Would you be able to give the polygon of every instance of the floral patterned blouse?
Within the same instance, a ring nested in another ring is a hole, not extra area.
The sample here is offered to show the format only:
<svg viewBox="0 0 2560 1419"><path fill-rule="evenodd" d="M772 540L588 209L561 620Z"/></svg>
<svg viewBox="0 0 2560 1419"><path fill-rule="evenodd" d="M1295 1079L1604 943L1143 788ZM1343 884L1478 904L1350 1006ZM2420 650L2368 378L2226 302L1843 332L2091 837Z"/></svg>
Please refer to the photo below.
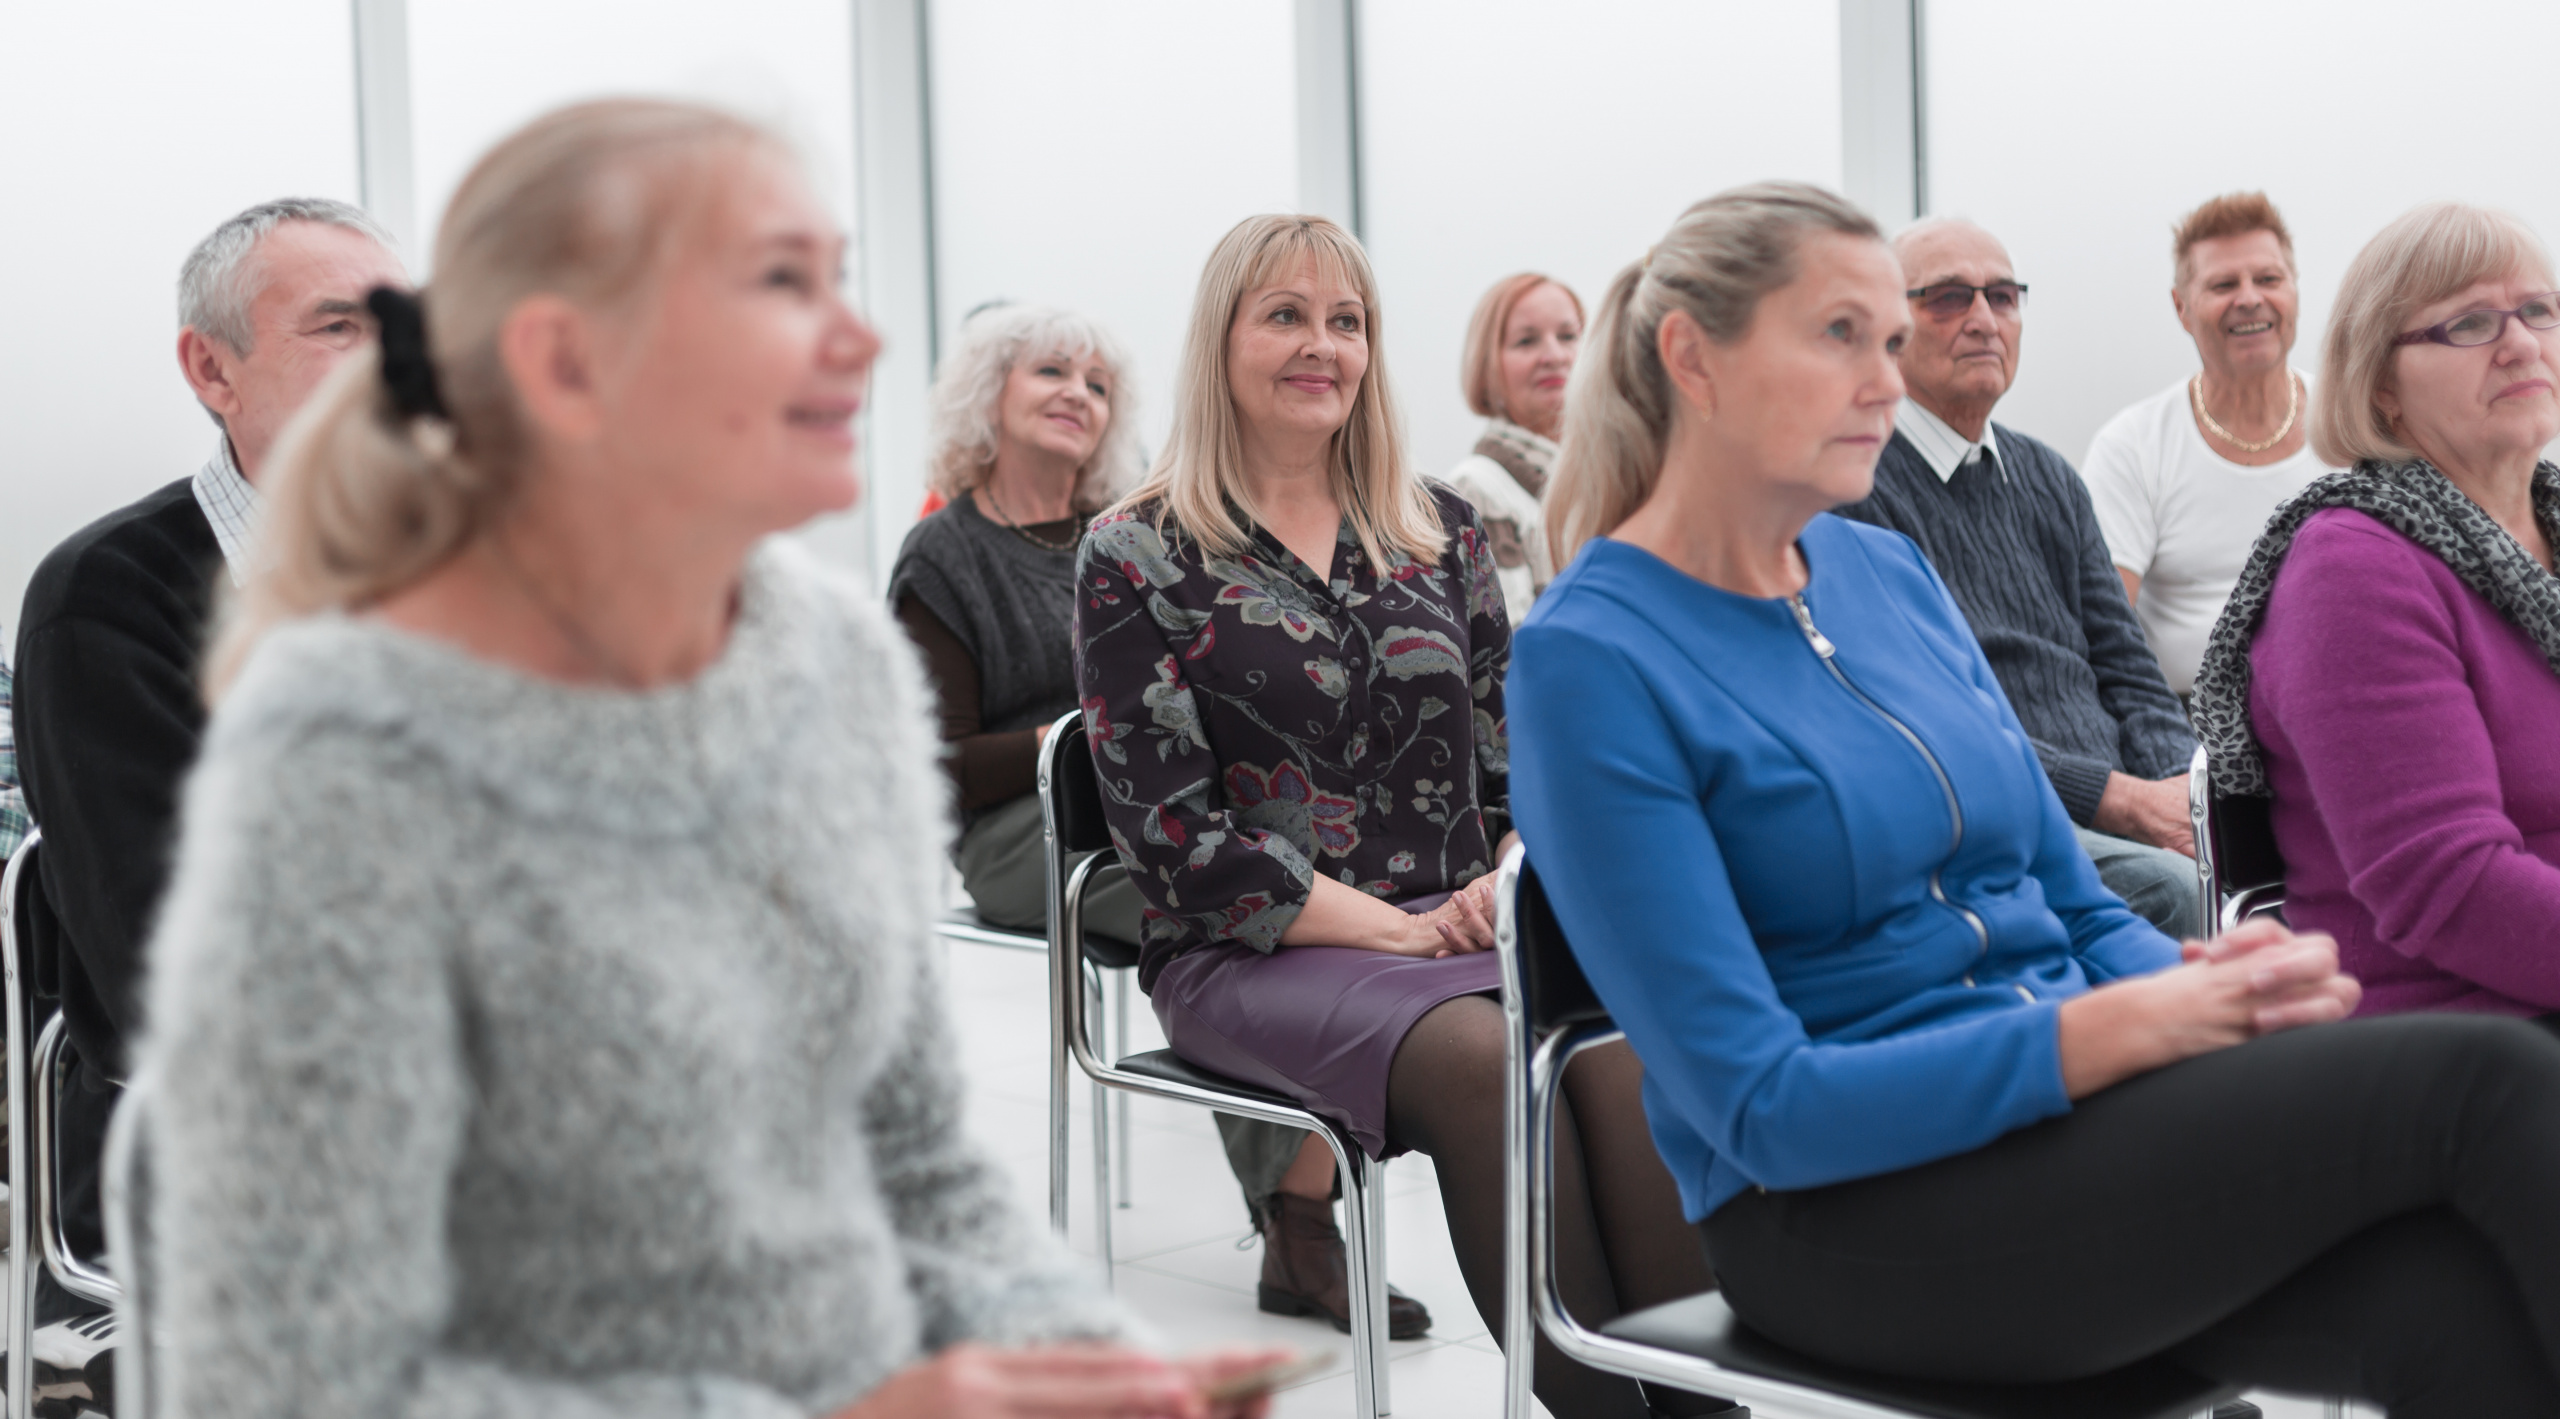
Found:
<svg viewBox="0 0 2560 1419"><path fill-rule="evenodd" d="M1383 572L1371 568L1347 521L1337 535L1332 566L1319 573L1251 523L1251 546L1233 558L1209 555L1170 523L1160 536L1147 509L1100 519L1084 538L1077 569L1076 670L1088 742L1100 772L1113 840L1147 903L1139 978L1149 990L1166 962L1190 947L1230 939L1268 953L1307 900L1317 870L1391 902L1450 891L1491 870L1494 844L1508 825L1507 746L1502 694L1511 638L1494 561L1472 505L1438 483L1429 486L1451 541L1436 565L1395 555Z"/></svg>

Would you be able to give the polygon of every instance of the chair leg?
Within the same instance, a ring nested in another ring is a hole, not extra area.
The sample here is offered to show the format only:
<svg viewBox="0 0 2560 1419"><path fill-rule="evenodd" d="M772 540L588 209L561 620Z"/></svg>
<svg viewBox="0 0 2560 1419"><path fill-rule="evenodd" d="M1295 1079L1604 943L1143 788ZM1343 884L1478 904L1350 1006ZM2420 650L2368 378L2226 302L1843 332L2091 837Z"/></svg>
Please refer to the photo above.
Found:
<svg viewBox="0 0 2560 1419"><path fill-rule="evenodd" d="M1356 1419L1381 1419L1391 1411L1385 1280L1383 1165L1367 1156L1361 1148L1327 1129L1342 1172L1346 1220L1345 1235Z"/></svg>
<svg viewBox="0 0 2560 1419"><path fill-rule="evenodd" d="M1133 1100L1126 1091L1116 1091L1115 1141L1116 1205L1126 1210L1132 1206L1132 1177L1130 1116ZM1130 1030L1130 1002L1132 969L1114 972L1114 1059L1135 1053Z"/></svg>
<svg viewBox="0 0 2560 1419"><path fill-rule="evenodd" d="M2324 1419L2348 1419L2350 1412L2349 1402L2341 1398L2332 1397L2322 1400L2322 1410Z"/></svg>
<svg viewBox="0 0 2560 1419"><path fill-rule="evenodd" d="M1095 1217L1095 1243L1106 1287L1114 1286L1112 1244L1112 1160L1111 1091L1097 1081L1091 1087L1093 1194ZM1096 1034L1107 1034L1100 1008L1100 973L1089 966L1084 973L1088 1020L1096 1022ZM1106 1037L1097 1042L1097 1053L1112 1059L1112 1042Z"/></svg>
<svg viewBox="0 0 2560 1419"><path fill-rule="evenodd" d="M1112 1187L1109 1124L1112 1091L1097 1082L1092 1087L1092 1110L1094 1122L1094 1205L1096 1230L1095 1244L1106 1289L1116 1287L1113 1254Z"/></svg>
<svg viewBox="0 0 2560 1419"><path fill-rule="evenodd" d="M1053 1021L1049 1090L1049 1191L1050 1219L1053 1231L1063 1241L1068 1234L1070 1123L1068 1080L1070 1057L1062 1029Z"/></svg>

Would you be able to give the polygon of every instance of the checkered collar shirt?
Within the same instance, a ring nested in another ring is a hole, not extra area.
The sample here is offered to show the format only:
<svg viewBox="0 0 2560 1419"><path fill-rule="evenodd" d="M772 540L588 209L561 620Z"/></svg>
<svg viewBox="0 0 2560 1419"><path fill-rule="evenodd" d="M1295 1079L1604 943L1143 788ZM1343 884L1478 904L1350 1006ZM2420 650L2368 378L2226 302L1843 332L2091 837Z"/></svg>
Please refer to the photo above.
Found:
<svg viewBox="0 0 2560 1419"><path fill-rule="evenodd" d="M234 586L245 586L259 505L259 494L238 469L228 437L218 437L215 452L193 477L192 493L212 527Z"/></svg>
<svg viewBox="0 0 2560 1419"><path fill-rule="evenodd" d="M1912 444L1942 483L1951 481L1957 470L1978 457L1989 457L2006 482L2005 462L1997 450L1995 430L1987 419L1981 439L1968 441L1936 415L1906 396L1900 401L1895 420L1896 429Z"/></svg>
<svg viewBox="0 0 2560 1419"><path fill-rule="evenodd" d="M4 660L0 660L0 855L12 853L32 828L32 821L26 809L18 780L13 735L11 696L13 687L10 669Z"/></svg>

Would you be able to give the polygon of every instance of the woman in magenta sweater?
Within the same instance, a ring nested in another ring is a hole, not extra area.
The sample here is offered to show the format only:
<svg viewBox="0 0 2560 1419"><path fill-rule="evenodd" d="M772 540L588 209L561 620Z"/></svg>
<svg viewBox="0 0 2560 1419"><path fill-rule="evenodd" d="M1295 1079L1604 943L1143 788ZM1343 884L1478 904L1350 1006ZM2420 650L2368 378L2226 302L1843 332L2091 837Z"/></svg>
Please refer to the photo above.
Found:
<svg viewBox="0 0 2560 1419"><path fill-rule="evenodd" d="M2560 469L2539 458L2560 431L2560 295L2546 250L2514 217L2458 203L2415 208L2379 233L2350 266L2328 334L2311 442L2326 462L2354 466L2313 483L2270 522L2221 621L2197 681L2196 714L2221 789L2272 795L2292 926L2335 936L2344 967L2364 983L2363 1014L2448 1009L2524 1016L2560 1011L2560 659L2560 583L2551 572L2560 530Z"/></svg>

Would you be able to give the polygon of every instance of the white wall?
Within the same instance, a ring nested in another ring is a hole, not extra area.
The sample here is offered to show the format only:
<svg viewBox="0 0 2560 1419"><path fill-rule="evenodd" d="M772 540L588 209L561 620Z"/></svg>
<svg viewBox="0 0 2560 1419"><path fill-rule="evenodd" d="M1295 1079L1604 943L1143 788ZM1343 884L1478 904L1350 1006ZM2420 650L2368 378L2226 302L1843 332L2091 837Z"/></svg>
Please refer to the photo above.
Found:
<svg viewBox="0 0 2560 1419"><path fill-rule="evenodd" d="M1698 0L1694 3L1556 5L1535 0L1364 0L1361 9L1367 239L1381 282L1382 328L1419 465L1432 473L1451 468L1474 444L1483 422L1464 407L1459 371L1466 324L1476 302L1493 281L1524 268L1547 271L1594 304L1618 269L1639 256L1691 202L1738 183L1782 176L1837 186L1842 168L1837 0Z"/></svg>
<svg viewBox="0 0 2560 1419"><path fill-rule="evenodd" d="M1298 209L1294 13L1290 0L1122 0L1105 6L1061 6L1041 0L934 0L931 44L941 347L948 351L966 311L994 299L1062 306L1099 319L1130 350L1141 437L1149 453L1161 448L1170 423L1173 378L1200 269L1218 238L1246 215Z"/></svg>
<svg viewBox="0 0 2560 1419"><path fill-rule="evenodd" d="M2100 6L2025 0L1930 0L1928 27L1932 206L1975 215L2007 238L2033 288L2022 379L2001 417L2077 456L2107 414L2191 371L2194 357L2166 307L2168 222L2212 192L2264 185L2295 224L2308 300L2297 362L2309 367L2340 271L2389 216L2435 195L2502 203L2560 236L2560 190L2541 155L2548 102L2500 61L2560 43L2560 9L2543 0L2336 0L2315 10L2278 0L2168 0ZM214 435L174 370L172 281L188 246L238 207L286 193L359 195L348 0L158 0L144 5L0 4L0 323L0 631L12 630L24 581L41 554L82 523L196 467ZM1693 198L1766 175L1840 180L1838 0L1622 0L1567 7L1522 0L1365 0L1361 7L1367 237L1383 283L1384 334L1421 466L1445 469L1474 441L1455 369L1468 310L1490 281L1522 267L1550 270L1591 298ZM995 296L1072 305L1107 321L1135 351L1145 442L1160 447L1190 294L1209 245L1241 215L1298 207L1293 0L1125 0L1077 9L1031 0L932 0L940 317L946 339L968 307ZM854 119L851 7L841 0L417 0L409 6L417 210L428 232L453 184L484 144L547 105L606 91L710 96L782 123L812 149L825 197L851 223ZM920 494L920 467L870 467L878 548L893 547ZM841 521L818 539L859 561L862 538Z"/></svg>
<svg viewBox="0 0 2560 1419"><path fill-rule="evenodd" d="M852 10L841 0L436 0L412 0L408 7L414 166L422 250L429 252L450 194L482 152L525 121L565 103L613 94L705 99L778 127L805 151L819 195L850 234L854 224L854 116ZM862 564L861 512L826 519L806 533L814 546L857 565Z"/></svg>
<svg viewBox="0 0 2560 1419"><path fill-rule="evenodd" d="M2137 5L2054 4L2049 0L1929 0L1928 31L1932 208L1975 217L2005 240L2030 291L2019 383L1996 417L2080 460L2098 426L2115 411L2194 372L2197 357L2169 308L2171 222L2208 196L2262 187L2281 208L2295 237L2305 300L2294 364L2316 374L2319 343L2340 277L2356 252L2388 220L2420 201L2448 197L2508 207L2549 238L2560 235L2560 185L2550 174L2551 102L2525 59L2560 49L2560 7L2543 0L2330 0L2314 7L2268 0L2147 0Z"/></svg>
<svg viewBox="0 0 2560 1419"><path fill-rule="evenodd" d="M98 5L29 3L0 5L0 267L0 537L0 623L13 643L25 582L45 553L79 526L197 468L211 452L216 430L188 393L175 361L175 275L186 253L210 228L246 205L287 194L358 198L350 20L347 0L226 0L221 4Z"/></svg>

